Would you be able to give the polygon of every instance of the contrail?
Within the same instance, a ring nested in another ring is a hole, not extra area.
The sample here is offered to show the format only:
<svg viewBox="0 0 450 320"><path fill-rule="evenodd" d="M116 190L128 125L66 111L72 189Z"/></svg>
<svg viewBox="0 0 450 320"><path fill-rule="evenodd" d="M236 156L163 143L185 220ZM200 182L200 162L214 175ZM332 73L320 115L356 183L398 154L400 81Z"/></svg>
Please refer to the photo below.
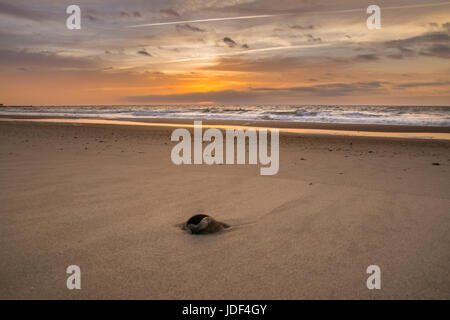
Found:
<svg viewBox="0 0 450 320"><path fill-rule="evenodd" d="M381 10L401 9L416 8L432 7L439 6L449 5L450 3L449 1L445 2L436 3L418 4L404 5L398 6L380 6ZM309 14L324 14L345 13L349 13L363 11L365 12L367 10L364 8L361 8L357 9L346 9L327 11L313 11L302 13L306 15Z"/></svg>
<svg viewBox="0 0 450 320"><path fill-rule="evenodd" d="M189 23L210 22L220 21L235 20L253 19L262 18L267 18L276 16L280 16L278 15L255 15L253 16L242 16L236 17L214 18L207 19L189 20L183 21L163 22L159 23L145 24L129 26L129 28L147 27L156 26L171 25Z"/></svg>
<svg viewBox="0 0 450 320"><path fill-rule="evenodd" d="M279 16L288 15L292 16L301 15L318 14L349 13L354 12L365 11L365 8L358 8L356 9L346 9L327 11L307 11L299 13L270 14L264 15L241 16L235 17L214 18L202 19L180 21L164 22L156 23L144 24L129 26L126 28L133 28L148 27L169 25L173 25L189 23L214 22L237 20L253 19L268 18ZM396 6L380 6L382 10L415 8L430 7L450 5L449 1L446 2L435 3L417 4L406 5Z"/></svg>
<svg viewBox="0 0 450 320"><path fill-rule="evenodd" d="M168 61L167 63L172 63L183 62L194 61L209 60L217 57L224 56L230 56L246 54L261 52L274 51L290 49L305 48L315 47L330 46L330 42L325 44L301 45L283 46L263 48L240 51L225 53L219 53L214 55L201 57L197 57L180 59Z"/></svg>

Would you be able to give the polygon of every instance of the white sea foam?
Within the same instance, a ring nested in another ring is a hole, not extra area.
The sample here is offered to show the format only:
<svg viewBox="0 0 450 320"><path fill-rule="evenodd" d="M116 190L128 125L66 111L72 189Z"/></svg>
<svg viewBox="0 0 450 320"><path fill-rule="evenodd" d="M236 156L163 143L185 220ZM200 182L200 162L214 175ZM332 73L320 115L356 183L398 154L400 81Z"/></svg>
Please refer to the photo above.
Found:
<svg viewBox="0 0 450 320"><path fill-rule="evenodd" d="M43 117L84 118L141 120L159 118L186 119L206 119L253 120L276 120L298 122L338 123L365 124L417 125L422 126L450 126L450 107L406 106L353 106L331 105L314 106L298 105L283 105L262 106L258 105L236 106L224 105L202 106L190 105L192 106L87 106L79 107L65 106L43 107L4 107L0 109L0 116Z"/></svg>

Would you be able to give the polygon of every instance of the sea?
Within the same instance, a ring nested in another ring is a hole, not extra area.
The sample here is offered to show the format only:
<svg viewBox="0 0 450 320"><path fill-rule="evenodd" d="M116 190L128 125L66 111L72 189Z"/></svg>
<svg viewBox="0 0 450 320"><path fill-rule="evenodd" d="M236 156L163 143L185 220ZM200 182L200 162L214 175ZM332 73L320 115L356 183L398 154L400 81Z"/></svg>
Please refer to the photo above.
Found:
<svg viewBox="0 0 450 320"><path fill-rule="evenodd" d="M179 119L250 120L301 122L330 123L357 124L375 124L421 126L450 126L450 106L386 106L348 105L206 105L164 105L158 106L128 105L126 106L40 106L18 107L0 107L0 116L40 118L99 119L126 120L136 120L143 121L158 118Z"/></svg>

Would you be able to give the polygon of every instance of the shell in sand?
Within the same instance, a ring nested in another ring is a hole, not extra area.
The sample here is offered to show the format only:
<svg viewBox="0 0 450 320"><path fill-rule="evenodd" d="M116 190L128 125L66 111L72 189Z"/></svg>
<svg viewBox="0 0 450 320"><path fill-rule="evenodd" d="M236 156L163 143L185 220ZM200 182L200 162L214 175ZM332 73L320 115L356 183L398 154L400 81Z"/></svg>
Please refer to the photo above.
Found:
<svg viewBox="0 0 450 320"><path fill-rule="evenodd" d="M229 227L227 224L217 221L211 217L203 214L201 214L192 216L183 226L183 229L192 233L193 234L208 234L215 233Z"/></svg>

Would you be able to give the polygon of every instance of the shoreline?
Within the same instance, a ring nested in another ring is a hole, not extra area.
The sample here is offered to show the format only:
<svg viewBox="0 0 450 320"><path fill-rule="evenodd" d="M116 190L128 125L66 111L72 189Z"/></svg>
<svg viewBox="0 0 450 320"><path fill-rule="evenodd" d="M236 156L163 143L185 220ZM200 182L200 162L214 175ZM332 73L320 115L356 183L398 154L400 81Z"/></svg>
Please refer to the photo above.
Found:
<svg viewBox="0 0 450 320"><path fill-rule="evenodd" d="M342 136L363 137L417 139L450 140L450 127L413 126L393 125L357 124L315 123L306 123L279 121L258 121L198 119L181 119L163 118L126 120L112 119L93 119L71 118L48 118L4 117L0 116L0 122L55 124L82 125L121 126L177 128L181 127L193 129L193 121L202 121L203 128L234 129L278 129L281 134Z"/></svg>

